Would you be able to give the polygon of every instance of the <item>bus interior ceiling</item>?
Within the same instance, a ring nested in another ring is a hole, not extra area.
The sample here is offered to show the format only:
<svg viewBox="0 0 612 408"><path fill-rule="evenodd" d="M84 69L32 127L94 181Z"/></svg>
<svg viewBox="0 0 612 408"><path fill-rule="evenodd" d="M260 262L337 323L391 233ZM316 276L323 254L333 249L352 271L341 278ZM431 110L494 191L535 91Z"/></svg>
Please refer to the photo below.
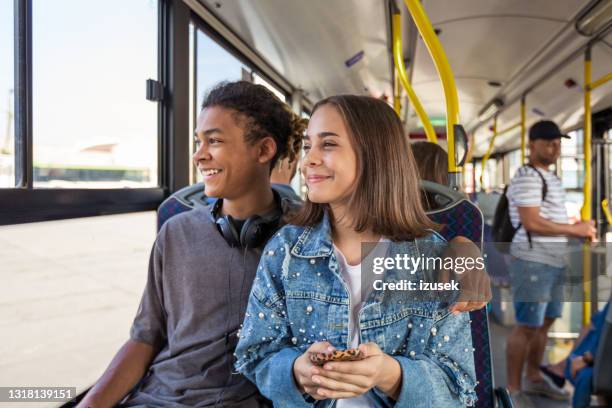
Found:
<svg viewBox="0 0 612 408"><path fill-rule="evenodd" d="M486 0L459 2L451 0L423 1L424 7L443 46L453 70L459 96L461 120L468 132L474 135L473 157L483 157L489 143L492 115L481 115L495 98L504 103L498 110L498 130L520 121L519 103L522 96L526 94L527 126L544 117L554 120L564 129L574 129L582 123L583 58L585 46L594 39L583 35L575 29L575 21L591 1L561 0L520 1ZM367 94L391 100L393 95L393 66L390 50L390 10L381 2L350 0L336 0L325 2L285 2L280 8L275 0L260 0L256 3L203 0L204 4L251 47L263 56L311 101L316 101L325 96L341 93ZM405 7L398 1L402 15L404 57L413 87L430 118L446 119L444 92L433 62ZM592 45L593 79L600 78L612 65L612 35L609 31ZM520 147L520 128L498 137L494 150L502 152ZM612 104L612 95L607 84L592 92L592 109L594 113ZM422 128L413 110L404 108L403 114L410 133L422 134ZM437 122L436 132L445 135L444 123ZM564 85L569 78L576 84L570 87Z"/></svg>
<svg viewBox="0 0 612 408"><path fill-rule="evenodd" d="M592 46L592 79L606 75L612 66L612 33L609 26L598 38L582 35L576 30L576 21L582 11L593 2L589 0L424 0L422 3L452 66L460 103L460 118L473 143L471 155L478 160L484 156L492 136L490 128L495 113L499 130L520 122L520 98L526 97L526 126L544 118L556 121L565 132L583 127L584 53L587 46ZM394 63L392 58L391 8L388 1L363 1L363 0L298 1L298 0L181 0L201 19L201 25L219 37L218 25L225 27L232 37L223 39L228 49L245 55L252 52L268 66L261 72L291 97L297 95L306 111L317 101L332 94L365 94L393 102ZM106 324L108 331L117 314L126 336L119 336L114 328L106 338L102 328L93 333L102 340L93 343L98 348L89 360L82 356L71 357L80 371L60 370L64 380L84 387L94 381L122 339L127 336L127 329L132 313L135 312L146 274L148 246L153 241L153 213L140 213L126 239L150 240L147 244L128 247L127 241L119 239L116 244L125 247L118 252L122 262L129 266L131 279L115 276L118 285L108 283L104 264L92 268L80 280L100 297L100 308L93 307L66 320L69 326L93 324L94 318ZM396 0L402 15L403 53L412 85L434 125L442 145L445 145L446 121L445 95L435 66L402 0ZM45 331L33 328L37 320L37 307L51 310L40 314L42 320L65 303L44 298L27 298L26 315L31 318L18 322L16 318L3 317L0 327L13 325L16 337L4 348L11 358L0 364L0 379L7 381L13 376L1 367L16 371L20 380L36 369L37 361L51 361L54 365L62 360L46 356L45 351L34 347L24 350L20 336L45 336ZM64 270L57 276L77 276L78 254L66 254L66 260L53 259L54 265L45 263L49 258L29 247L28 234L48 233L49 225L0 228L0 252L16 270L35 271L35 275L49 281L54 267ZM493 325L494 367L497 385L504 385L505 327ZM408 133L416 138L423 137L423 128L404 93L401 115ZM612 81L592 91L592 111L595 113L612 107ZM494 154L520 149L520 126L495 139ZM0 310L14 314L23 301L16 276L6 280L6 298L17 303L0 306ZM109 231L121 228L129 215L111 216L107 223L90 226L110 235ZM71 347L64 345L71 340L65 333L48 343L63 348L66 353L85 353L86 345ZM85 260L105 259L115 251L111 246L104 246L104 252L82 249ZM551 342L550 359L569 346L565 338ZM71 219L59 228L75 235L63 242L78 245L72 242L78 229ZM573 323L569 322L558 329L571 338L576 334ZM67 297L78 294L77 287L72 292L58 283L57 294ZM13 249L32 255L30 267ZM93 341L81 326L77 340ZM78 299L64 302L71 308L78 309ZM47 245L50 253L57 249L52 242ZM541 401L541 406L563 406ZM499 101L497 109L488 109L495 101ZM116 298L119 309L110 305ZM40 282L41 292L49 288ZM52 329L47 333L50 339L54 336ZM21 243L10 242L17 236Z"/></svg>

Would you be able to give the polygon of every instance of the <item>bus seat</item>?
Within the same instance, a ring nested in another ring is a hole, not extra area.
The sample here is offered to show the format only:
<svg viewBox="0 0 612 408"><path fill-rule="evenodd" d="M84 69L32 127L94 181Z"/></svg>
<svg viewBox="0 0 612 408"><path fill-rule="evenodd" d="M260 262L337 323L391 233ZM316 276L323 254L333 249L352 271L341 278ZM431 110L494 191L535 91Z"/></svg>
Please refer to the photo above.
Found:
<svg viewBox="0 0 612 408"><path fill-rule="evenodd" d="M183 188L173 194L163 201L158 208L157 214L158 226L159 231L165 222L173 216L192 209L198 206L205 206L209 204L211 200L204 195L204 184L201 182Z"/></svg>
<svg viewBox="0 0 612 408"><path fill-rule="evenodd" d="M612 307L609 307L605 319L598 345L593 371L593 394L605 396L608 401L612 400ZM610 300L612 302L612 296Z"/></svg>
<svg viewBox="0 0 612 408"><path fill-rule="evenodd" d="M158 231L168 219L175 215L192 209L198 207L204 207L214 202L215 198L207 197L204 193L204 184L201 182L183 188L173 194L161 203L157 212L157 223ZM299 198L289 186L280 184L272 184L272 188L283 198L289 198L293 200L299 200Z"/></svg>
<svg viewBox="0 0 612 408"><path fill-rule="evenodd" d="M421 185L424 190L435 195L439 194L445 196L447 203L443 208L428 212L428 216L436 223L443 225L440 233L446 240L450 240L457 236L463 236L471 240L483 250L484 216L478 207L461 194L447 187L422 180ZM470 313L472 338L477 381L476 392L478 399L476 408L511 407L509 395L504 388L493 389L493 379L487 309L484 308Z"/></svg>

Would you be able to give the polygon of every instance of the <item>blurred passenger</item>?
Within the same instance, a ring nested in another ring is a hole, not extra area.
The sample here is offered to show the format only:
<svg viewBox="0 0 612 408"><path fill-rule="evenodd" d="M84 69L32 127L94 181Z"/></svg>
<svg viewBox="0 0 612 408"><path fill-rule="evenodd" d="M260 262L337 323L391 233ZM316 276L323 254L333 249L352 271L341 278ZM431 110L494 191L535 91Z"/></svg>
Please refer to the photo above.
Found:
<svg viewBox="0 0 612 408"><path fill-rule="evenodd" d="M286 194L293 197L296 200L301 200L299 196L290 184L296 173L298 164L298 159L297 157L292 160L288 158L278 161L276 165L273 169L270 176L270 182L277 190L281 190Z"/></svg>
<svg viewBox="0 0 612 408"><path fill-rule="evenodd" d="M283 218L292 208L293 201L274 192L270 185L270 172L278 160L286 157L296 160L305 123L271 92L262 86L241 81L220 84L207 95L197 120L195 164L203 175L206 195L220 198L211 206L192 210L173 217L161 228L151 253L148 280L128 340L119 351L105 372L81 403L82 407L112 407L126 397L120 406L196 406L257 407L270 406L253 384L244 377L233 372L232 364L239 326L243 319L249 292L261 253L261 247L283 222Z"/></svg>
<svg viewBox="0 0 612 408"><path fill-rule="evenodd" d="M418 170L420 179L429 181L446 186L448 182L448 154L442 147L435 143L427 141L421 141L410 144ZM486 306L492 295L489 276L485 269L473 269L461 275L461 294L457 302L450 307L452 312L466 312L480 309ZM446 254L452 257L460 257L475 259L483 255L480 250L471 240L463 236L456 236L449 241L451 253ZM440 208L434 194L421 190L421 200L426 211L436 210Z"/></svg>
<svg viewBox="0 0 612 408"><path fill-rule="evenodd" d="M542 395L550 398L564 400L569 398L567 391L559 387L547 377L542 375L539 368L542 361L548 332L555 319L561 316L561 289L566 263L563 256L568 237L595 238L594 222L582 222L569 225L565 207L565 194L561 181L549 167L557 162L560 156L561 138L570 138L561 132L555 123L550 121L540 121L532 126L529 132L529 164L520 167L510 182L507 194L512 224L517 230L513 238L510 252L513 257L510 266L510 273L517 324L509 335L507 341L508 388L515 405L519 407L533 407L533 403L525 393ZM521 377L526 362L526 370L524 382Z"/></svg>
<svg viewBox="0 0 612 408"><path fill-rule="evenodd" d="M280 407L308 407L317 400L326 400L317 407L460 407L475 403L475 376L469 316L466 312L455 315L448 312L448 303L436 301L420 302L408 291L385 290L383 297L372 293L366 283L368 279L367 261L362 260L362 243L374 243L372 254L429 252L444 239L431 230L433 225L424 212L418 196L419 187L414 162L399 118L386 103L371 97L343 95L325 99L315 105L304 141L305 156L300 167L308 185L308 198L302 211L267 244L258 269L237 350L237 369L257 384L262 393ZM327 363L324 367L312 365L311 353L333 351L334 347L358 348L364 360ZM423 269L416 267L412 275L406 277L422 276ZM400 273L395 269L384 277ZM419 302L418 307L410 307L411 302Z"/></svg>
<svg viewBox="0 0 612 408"><path fill-rule="evenodd" d="M416 161L417 168L421 179L429 181L446 186L448 183L448 154L442 147L435 143L424 141L420 141L411 144L410 146ZM437 209L441 206L436 202L435 195L429 192L421 191L421 195L424 208L428 211Z"/></svg>
<svg viewBox="0 0 612 408"><path fill-rule="evenodd" d="M594 315L591 320L591 324L583 330L573 349L568 358L554 365L550 365L541 367L543 372L551 378L558 386L562 387L566 379L571 382L574 387L574 393L572 399L572 408L585 408L590 406L591 402L591 396L593 392L593 367L597 354L599 342L609 309L609 302L605 307Z"/></svg>

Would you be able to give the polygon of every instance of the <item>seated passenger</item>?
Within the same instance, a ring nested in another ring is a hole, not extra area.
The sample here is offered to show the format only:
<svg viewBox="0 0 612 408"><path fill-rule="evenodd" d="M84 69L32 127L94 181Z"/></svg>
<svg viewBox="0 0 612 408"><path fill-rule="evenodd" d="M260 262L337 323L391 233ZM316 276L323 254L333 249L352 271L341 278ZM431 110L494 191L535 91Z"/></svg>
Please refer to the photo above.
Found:
<svg viewBox="0 0 612 408"><path fill-rule="evenodd" d="M271 184L278 190L297 201L301 201L301 199L291 186L291 182L296 173L298 164L298 158L291 160L287 158L278 161L276 165L272 170L270 177Z"/></svg>
<svg viewBox="0 0 612 408"><path fill-rule="evenodd" d="M161 228L151 253L148 278L142 299L130 333L130 338L121 348L105 372L81 403L82 407L111 407L126 397L121 406L196 406L255 407L270 406L253 384L242 376L234 374L232 367L238 328L243 318L250 288L261 253L260 247L279 226L291 200L282 199L273 193L269 179L271 169L280 158L288 157L295 161L297 151L291 150L299 145L306 124L264 86L241 82L221 84L211 91L205 100L197 120L197 150L192 159L204 176L206 195L220 198L215 205L182 213L173 217Z"/></svg>
<svg viewBox="0 0 612 408"><path fill-rule="evenodd" d="M446 151L438 144L426 141L421 141L410 144L415 159L420 179L429 181L446 186L448 183L448 156ZM436 200L434 195L428 192L422 191L421 194L423 206L427 211L439 209L440 205Z"/></svg>
<svg viewBox="0 0 612 408"><path fill-rule="evenodd" d="M421 141L410 144L419 174L421 179L448 186L448 156L446 151L438 144L426 141ZM485 307L492 297L490 278L485 269L472 269L461 275L461 295L456 303L451 306L451 312L465 312L477 310ZM474 259L482 255L478 247L470 240L463 236L458 236L451 239L449 249L453 252L452 256L461 256ZM440 205L436 200L436 196L429 192L421 191L421 201L426 211L439 209Z"/></svg>
<svg viewBox="0 0 612 408"><path fill-rule="evenodd" d="M318 406L329 407L337 400L335 407L461 407L475 404L475 374L469 317L467 313L451 314L447 303L435 300L421 300L409 291L371 289L367 260L376 255L438 255L434 247L445 242L432 229L434 225L425 214L419 199L415 165L399 118L387 104L375 98L345 95L328 98L315 105L305 140L302 173L308 184L308 198L302 211L269 241L257 271L237 349L237 370L255 383L263 394L279 407L307 407L317 400L326 400ZM311 353L332 351L337 349L358 348L362 361L336 361L320 366L313 365ZM416 267L413 274L402 275L411 283L423 276L423 268ZM401 275L399 266L385 271L384 282ZM365 247L366 259L361 259L363 243L374 243Z"/></svg>
<svg viewBox="0 0 612 408"><path fill-rule="evenodd" d="M585 408L590 406L593 389L593 366L597 353L599 341L608 311L609 307L609 302L603 309L593 316L591 323L583 332L577 341L575 347L567 358L556 364L541 367L543 373L549 376L559 387L563 387L566 378L574 385L574 393L572 399L572 407L577 408Z"/></svg>

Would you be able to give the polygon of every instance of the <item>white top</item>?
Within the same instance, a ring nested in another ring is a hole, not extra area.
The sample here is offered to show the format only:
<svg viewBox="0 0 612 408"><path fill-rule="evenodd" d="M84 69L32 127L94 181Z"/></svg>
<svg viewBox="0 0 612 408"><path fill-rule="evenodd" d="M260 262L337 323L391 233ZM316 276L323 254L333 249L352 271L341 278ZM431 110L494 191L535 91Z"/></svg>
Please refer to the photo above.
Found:
<svg viewBox="0 0 612 408"><path fill-rule="evenodd" d="M517 171L510 183L507 194L509 202L509 210L510 218L515 228L519 225L520 221L517 207L540 207L539 213L541 217L556 223L566 224L569 222L565 205L566 200L565 193L560 179L552 172L540 168L536 169L543 176L547 186L547 192L544 202L542 198L542 190L543 186L542 179L532 167L522 166ZM531 233L533 249L529 248L527 233L522 226L516 233L512 241L511 254L519 258L560 267L565 266L565 261L559 256L562 247L568 240L566 236L545 236Z"/></svg>
<svg viewBox="0 0 612 408"><path fill-rule="evenodd" d="M341 251L334 245L334 252L339 264L341 275L347 285L349 290L350 302L349 327L350 341L350 348L357 348L360 342L359 313L363 304L362 295L361 263L354 265L349 265ZM337 408L371 408L375 406L372 400L365 393L361 396L347 399L338 399L335 406ZM387 245L378 245L366 256L369 258L375 256L385 256ZM388 242L388 240L382 238L378 243Z"/></svg>

